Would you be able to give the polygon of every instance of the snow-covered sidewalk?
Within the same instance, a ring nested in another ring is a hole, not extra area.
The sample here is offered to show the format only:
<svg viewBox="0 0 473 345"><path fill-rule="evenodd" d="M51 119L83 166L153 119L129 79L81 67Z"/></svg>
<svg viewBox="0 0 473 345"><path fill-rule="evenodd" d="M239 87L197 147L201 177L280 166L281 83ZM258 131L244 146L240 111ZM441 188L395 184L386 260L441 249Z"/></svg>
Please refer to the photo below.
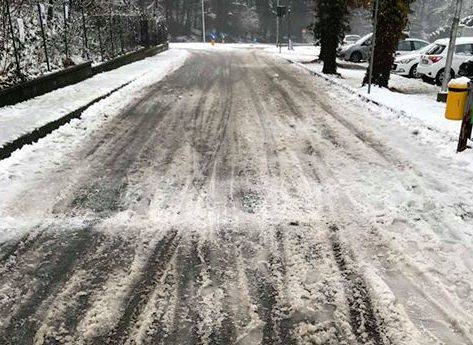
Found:
<svg viewBox="0 0 473 345"><path fill-rule="evenodd" d="M373 86L371 94L368 94L366 86L362 88L362 81L366 72L367 64L355 64L339 61L343 65L337 70L342 76L338 78L333 76L324 76L333 82L377 103L399 112L405 117L413 120L417 124L421 124L430 130L441 133L447 136L452 140L457 140L459 135L461 123L446 120L444 116L445 110L445 104L436 101L436 97L439 87L425 83L419 79L411 79L396 75L391 75L390 85L390 89L385 89ZM267 51L288 60L298 63L302 63L304 67L316 73L321 73L323 67L321 63L312 62L318 57L320 51L318 47L296 47L292 52L283 47L281 55L276 47L270 47Z"/></svg>
<svg viewBox="0 0 473 345"><path fill-rule="evenodd" d="M7 144L51 122L55 121L124 85L130 82L150 73L161 74L174 70L182 64L185 52L173 50L165 52L157 55L122 67L108 72L102 73L84 81L67 87L62 88L19 104L0 108L0 148Z"/></svg>

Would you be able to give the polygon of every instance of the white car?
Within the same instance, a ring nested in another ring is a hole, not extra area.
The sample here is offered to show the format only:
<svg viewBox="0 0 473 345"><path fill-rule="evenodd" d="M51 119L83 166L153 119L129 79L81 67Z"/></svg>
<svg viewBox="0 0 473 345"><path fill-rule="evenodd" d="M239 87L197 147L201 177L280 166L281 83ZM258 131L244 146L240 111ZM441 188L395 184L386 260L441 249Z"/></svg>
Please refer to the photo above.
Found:
<svg viewBox="0 0 473 345"><path fill-rule="evenodd" d="M429 45L429 42L420 39L412 38L406 38L406 39L399 42L396 51L396 56L402 55L406 55L424 48Z"/></svg>
<svg viewBox="0 0 473 345"><path fill-rule="evenodd" d="M341 59L357 63L367 60L369 58L371 49L372 41L371 39L373 34L371 33L366 35L354 43L338 48L337 54Z"/></svg>
<svg viewBox="0 0 473 345"><path fill-rule="evenodd" d="M417 69L421 59L422 55L431 49L435 44L431 44L424 47L409 54L398 56L395 60L393 66L393 73L403 76L414 78L419 78L421 77L418 72Z"/></svg>
<svg viewBox="0 0 473 345"><path fill-rule="evenodd" d="M427 51L422 55L421 60L417 68L417 73L419 73L424 81L429 82L434 81L437 85L441 85L444 80L446 60L449 42L449 39L442 39L436 41L431 49ZM473 58L473 37L458 37L456 41L455 51L453 57L452 65L450 73L451 79L458 75L460 65L465 62Z"/></svg>
<svg viewBox="0 0 473 345"><path fill-rule="evenodd" d="M343 40L342 43L343 46L351 44L353 44L358 41L361 37L358 35L346 35Z"/></svg>

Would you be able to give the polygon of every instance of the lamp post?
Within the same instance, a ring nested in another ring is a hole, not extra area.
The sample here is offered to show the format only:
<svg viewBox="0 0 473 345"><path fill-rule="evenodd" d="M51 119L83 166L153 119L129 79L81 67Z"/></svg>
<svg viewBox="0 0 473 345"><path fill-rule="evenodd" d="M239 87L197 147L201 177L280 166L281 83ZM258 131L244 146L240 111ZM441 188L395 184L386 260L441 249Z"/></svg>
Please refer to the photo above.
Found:
<svg viewBox="0 0 473 345"><path fill-rule="evenodd" d="M452 64L454 51L455 51L455 46L458 29L460 18L463 0L457 0L456 4L454 17L452 25L448 50L447 55L446 63L444 71L444 76L443 78L441 91L437 97L437 101L445 102L447 97L447 87L451 77L450 72Z"/></svg>
<svg viewBox="0 0 473 345"><path fill-rule="evenodd" d="M291 10L289 7L287 10L287 27L288 45L288 50L291 50L291 23L290 18L291 14Z"/></svg>
<svg viewBox="0 0 473 345"><path fill-rule="evenodd" d="M368 87L368 94L372 93L371 92L372 80L374 57L376 42L376 38L378 21L379 1L380 0L376 0L375 7L374 25L373 29L372 44L372 49L370 59Z"/></svg>
<svg viewBox="0 0 473 345"><path fill-rule="evenodd" d="M205 16L205 11L204 0L201 1L202 11L202 27L203 39L203 43L206 43L206 33Z"/></svg>

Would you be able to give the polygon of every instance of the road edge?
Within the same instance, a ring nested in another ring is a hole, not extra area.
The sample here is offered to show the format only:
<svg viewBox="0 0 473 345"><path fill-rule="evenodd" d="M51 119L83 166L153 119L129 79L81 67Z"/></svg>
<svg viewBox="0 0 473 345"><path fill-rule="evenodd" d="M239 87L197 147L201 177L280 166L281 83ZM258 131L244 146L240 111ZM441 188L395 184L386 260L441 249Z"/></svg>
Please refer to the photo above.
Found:
<svg viewBox="0 0 473 345"><path fill-rule="evenodd" d="M20 149L27 145L32 144L45 137L69 122L74 119L80 118L84 111L96 103L110 96L114 93L127 86L137 79L129 81L105 94L91 101L85 105L55 120L33 130L34 131L29 132L6 144L0 148L0 161L10 157L15 151Z"/></svg>
<svg viewBox="0 0 473 345"><path fill-rule="evenodd" d="M455 142L457 139L446 133L436 128L432 127L427 127L420 121L406 112L392 107L381 102L377 101L342 83L324 74L317 71L313 70L301 63L287 58L282 58L291 64L292 64L303 69L313 76L321 78L328 82L341 88L345 91L361 99L363 102L370 103L381 108L383 108L395 114L399 117L402 117L419 124L431 131L439 134L447 139L451 142Z"/></svg>

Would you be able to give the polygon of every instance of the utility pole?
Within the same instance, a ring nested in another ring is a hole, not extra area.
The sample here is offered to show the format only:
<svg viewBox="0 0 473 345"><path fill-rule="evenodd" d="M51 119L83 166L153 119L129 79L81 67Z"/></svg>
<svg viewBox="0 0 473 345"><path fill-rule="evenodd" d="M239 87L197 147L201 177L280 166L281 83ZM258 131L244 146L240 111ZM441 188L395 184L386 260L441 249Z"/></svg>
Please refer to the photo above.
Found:
<svg viewBox="0 0 473 345"><path fill-rule="evenodd" d="M201 1L202 5L202 25L203 39L203 43L206 43L206 33L205 16L205 9L204 0Z"/></svg>
<svg viewBox="0 0 473 345"><path fill-rule="evenodd" d="M445 102L447 97L447 87L451 77L450 73L452 64L453 56L455 50L455 46L458 29L460 18L462 8L463 0L457 0L456 3L455 11L450 37L449 45L447 55L446 63L444 71L444 78L443 78L441 91L437 97L437 101L441 102Z"/></svg>
<svg viewBox="0 0 473 345"><path fill-rule="evenodd" d="M375 7L374 25L373 29L372 44L372 49L370 59L368 87L368 94L371 94L372 78L373 72L374 56L376 44L376 38L378 21L379 1L380 0L376 0Z"/></svg>
<svg viewBox="0 0 473 345"><path fill-rule="evenodd" d="M291 33L291 14L292 12L290 8L289 7L287 11L288 31L288 50L293 50L292 38Z"/></svg>
<svg viewBox="0 0 473 345"><path fill-rule="evenodd" d="M279 41L280 31L280 19L278 11L277 14L277 30L276 45L279 46L280 40ZM280 4L279 0L277 0L277 12L279 9Z"/></svg>

